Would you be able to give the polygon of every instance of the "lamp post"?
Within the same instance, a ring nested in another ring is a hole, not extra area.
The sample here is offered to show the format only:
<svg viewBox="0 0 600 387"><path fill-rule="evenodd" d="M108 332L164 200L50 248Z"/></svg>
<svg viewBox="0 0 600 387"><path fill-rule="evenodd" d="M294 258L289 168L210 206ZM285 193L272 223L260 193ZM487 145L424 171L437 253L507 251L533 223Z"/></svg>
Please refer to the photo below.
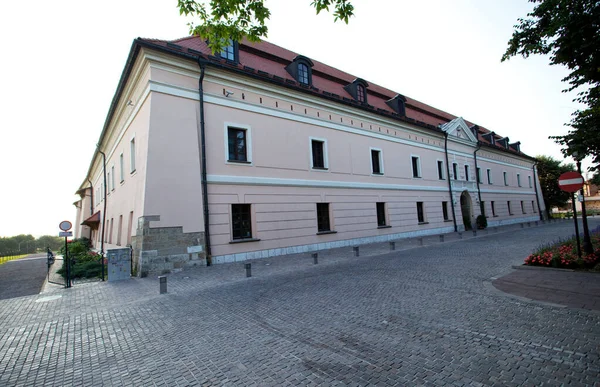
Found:
<svg viewBox="0 0 600 387"><path fill-rule="evenodd" d="M583 249L585 253L589 254L593 253L593 247L592 245L588 227L586 210L585 205L585 200L584 189L583 186L580 191L582 199L581 205L582 213L582 220L584 236L583 241ZM577 152L573 152L572 155L576 161L577 169L578 173L581 174L581 160Z"/></svg>

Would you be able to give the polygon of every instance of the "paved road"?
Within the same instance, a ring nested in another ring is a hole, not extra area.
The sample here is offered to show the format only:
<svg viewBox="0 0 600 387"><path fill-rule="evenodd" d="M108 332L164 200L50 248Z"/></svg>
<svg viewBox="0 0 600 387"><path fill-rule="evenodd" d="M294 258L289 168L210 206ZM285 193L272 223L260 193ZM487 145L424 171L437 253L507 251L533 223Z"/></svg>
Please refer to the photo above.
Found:
<svg viewBox="0 0 600 387"><path fill-rule="evenodd" d="M32 254L25 258L4 263L0 267L0 299L5 299L24 296L35 295L39 293L42 287L47 271L47 265L46 254Z"/></svg>
<svg viewBox="0 0 600 387"><path fill-rule="evenodd" d="M169 294L159 295L157 278L136 279L114 283L92 283L41 295L0 301L0 385L52 385L289 386L365 386L460 385L599 386L600 313L524 301L508 295L493 287L490 279L504 276L539 244L572 234L570 223L546 225L406 250L374 257L352 256L352 249L340 249L320 255L319 264L313 266L310 254L253 261L253 278L245 278L243 263L188 270L168 277Z"/></svg>

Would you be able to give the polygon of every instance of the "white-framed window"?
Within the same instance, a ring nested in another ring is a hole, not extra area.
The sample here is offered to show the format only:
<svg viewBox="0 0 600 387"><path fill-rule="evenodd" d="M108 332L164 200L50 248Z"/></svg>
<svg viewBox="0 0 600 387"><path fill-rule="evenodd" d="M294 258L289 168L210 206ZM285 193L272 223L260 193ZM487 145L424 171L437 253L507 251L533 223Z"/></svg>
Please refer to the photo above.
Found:
<svg viewBox="0 0 600 387"><path fill-rule="evenodd" d="M525 205L524 206L524 201L520 201L521 209L523 214L526 214Z"/></svg>
<svg viewBox="0 0 600 387"><path fill-rule="evenodd" d="M417 212L418 223L421 224L427 223L426 222L426 215L424 206L424 202L416 202Z"/></svg>
<svg viewBox="0 0 600 387"><path fill-rule="evenodd" d="M442 210L443 220L445 221L450 221L448 208L448 203L447 201L443 201L442 204Z"/></svg>
<svg viewBox="0 0 600 387"><path fill-rule="evenodd" d="M457 163L453 163L452 166L453 178L454 180L458 180L458 165Z"/></svg>
<svg viewBox="0 0 600 387"><path fill-rule="evenodd" d="M464 165L465 177L465 181L469 181L470 169L469 165Z"/></svg>
<svg viewBox="0 0 600 387"><path fill-rule="evenodd" d="M120 179L120 183L124 181L124 157L123 153L120 153L119 158Z"/></svg>
<svg viewBox="0 0 600 387"><path fill-rule="evenodd" d="M110 190L111 179L111 175L110 170L107 174L107 193L110 194L111 188Z"/></svg>
<svg viewBox="0 0 600 387"><path fill-rule="evenodd" d="M509 201L507 201L508 214L511 215L513 215L511 207L511 202Z"/></svg>
<svg viewBox="0 0 600 387"><path fill-rule="evenodd" d="M387 207L385 202L378 202L376 203L376 207L377 221L378 227L389 227L389 225L387 213Z"/></svg>
<svg viewBox="0 0 600 387"><path fill-rule="evenodd" d="M111 182L110 180L111 191L114 191L115 189L115 167L113 164L111 167Z"/></svg>
<svg viewBox="0 0 600 387"><path fill-rule="evenodd" d="M382 151L381 149L371 147L370 150L371 166L372 174L375 175L383 175L384 173L384 167Z"/></svg>
<svg viewBox="0 0 600 387"><path fill-rule="evenodd" d="M437 165L438 179L443 180L445 179L444 162L441 160L437 160Z"/></svg>
<svg viewBox="0 0 600 387"><path fill-rule="evenodd" d="M421 172L420 161L420 157L418 156L412 155L411 158L412 174L413 178L420 178L422 177Z"/></svg>
<svg viewBox="0 0 600 387"><path fill-rule="evenodd" d="M491 201L491 206L492 216L494 217L498 216L496 214L495 201Z"/></svg>
<svg viewBox="0 0 600 387"><path fill-rule="evenodd" d="M327 140L322 138L309 137L309 143L311 154L310 160L312 169L321 170L327 170L329 167L328 163Z"/></svg>
<svg viewBox="0 0 600 387"><path fill-rule="evenodd" d="M532 209L533 213L537 213L537 212L536 208L535 203L534 201L531 201Z"/></svg>
<svg viewBox="0 0 600 387"><path fill-rule="evenodd" d="M503 177L504 185L507 186L508 186L508 182L507 173L506 171L503 171Z"/></svg>
<svg viewBox="0 0 600 387"><path fill-rule="evenodd" d="M532 188L532 177L530 176L528 176L528 182L529 188Z"/></svg>
<svg viewBox="0 0 600 387"><path fill-rule="evenodd" d="M521 175L517 173L517 183L518 187L521 187Z"/></svg>
<svg viewBox="0 0 600 387"><path fill-rule="evenodd" d="M250 126L233 123L228 123L226 122L224 126L225 159L226 163L231 164L252 165L252 135Z"/></svg>
<svg viewBox="0 0 600 387"><path fill-rule="evenodd" d="M478 166L476 169L476 182L478 183L482 183L481 170L480 166L479 168Z"/></svg>
<svg viewBox="0 0 600 387"><path fill-rule="evenodd" d="M136 170L136 141L134 136L130 141L130 173L134 173Z"/></svg>
<svg viewBox="0 0 600 387"><path fill-rule="evenodd" d="M492 185L493 184L492 175L491 169L488 168L487 171L487 181L489 185Z"/></svg>

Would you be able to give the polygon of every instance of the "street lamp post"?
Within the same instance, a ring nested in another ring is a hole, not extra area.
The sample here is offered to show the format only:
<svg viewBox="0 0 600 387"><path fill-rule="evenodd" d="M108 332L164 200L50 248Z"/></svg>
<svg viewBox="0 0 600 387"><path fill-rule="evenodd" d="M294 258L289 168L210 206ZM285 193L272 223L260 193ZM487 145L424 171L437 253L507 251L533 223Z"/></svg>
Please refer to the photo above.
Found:
<svg viewBox="0 0 600 387"><path fill-rule="evenodd" d="M589 254L593 253L593 247L591 241L588 225L585 204L585 200L584 189L582 186L580 192L582 199L581 205L582 211L582 220L584 236L583 241L583 249L585 253ZM576 161L577 169L579 174L581 174L581 161L576 151L572 154Z"/></svg>

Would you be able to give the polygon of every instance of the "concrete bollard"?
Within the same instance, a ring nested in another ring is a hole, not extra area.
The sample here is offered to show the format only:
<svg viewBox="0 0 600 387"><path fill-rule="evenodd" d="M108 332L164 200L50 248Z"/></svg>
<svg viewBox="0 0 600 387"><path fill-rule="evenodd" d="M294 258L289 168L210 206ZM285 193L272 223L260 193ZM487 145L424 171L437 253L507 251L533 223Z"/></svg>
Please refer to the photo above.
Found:
<svg viewBox="0 0 600 387"><path fill-rule="evenodd" d="M354 246L353 248L354 256L357 257L359 256L359 246Z"/></svg>
<svg viewBox="0 0 600 387"><path fill-rule="evenodd" d="M318 264L318 253L313 253L312 256L313 260L313 264Z"/></svg>
<svg viewBox="0 0 600 387"><path fill-rule="evenodd" d="M531 227L531 222L527 222L528 227Z"/></svg>
<svg viewBox="0 0 600 387"><path fill-rule="evenodd" d="M389 246L391 251L394 251L396 249L396 245L395 241L391 241L390 243L389 241Z"/></svg>
<svg viewBox="0 0 600 387"><path fill-rule="evenodd" d="M459 239L463 239L463 237L462 232L458 232L458 235Z"/></svg>
<svg viewBox="0 0 600 387"><path fill-rule="evenodd" d="M440 242L444 242L444 235L439 235L439 238Z"/></svg>
<svg viewBox="0 0 600 387"><path fill-rule="evenodd" d="M477 236L477 231L478 230L474 229L473 228L472 233L474 237Z"/></svg>
<svg viewBox="0 0 600 387"><path fill-rule="evenodd" d="M524 224L522 222L520 225L520 228L524 228Z"/></svg>
<svg viewBox="0 0 600 387"><path fill-rule="evenodd" d="M538 221L535 221L535 226L538 226Z"/></svg>
<svg viewBox="0 0 600 387"><path fill-rule="evenodd" d="M245 266L246 273L246 277L251 277L251 263L246 263Z"/></svg>
<svg viewBox="0 0 600 387"><path fill-rule="evenodd" d="M168 293L167 292L167 277L165 276L159 276L159 285L160 289L159 293L162 294Z"/></svg>
<svg viewBox="0 0 600 387"><path fill-rule="evenodd" d="M423 238L418 238L418 244L421 246L423 246Z"/></svg>

